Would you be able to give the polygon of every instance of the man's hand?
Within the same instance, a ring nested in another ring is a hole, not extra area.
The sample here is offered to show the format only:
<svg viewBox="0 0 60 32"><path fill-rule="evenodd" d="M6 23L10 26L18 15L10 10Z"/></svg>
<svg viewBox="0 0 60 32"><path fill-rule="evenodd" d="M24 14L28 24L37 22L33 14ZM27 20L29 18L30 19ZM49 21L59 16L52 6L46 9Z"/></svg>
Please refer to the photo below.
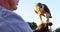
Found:
<svg viewBox="0 0 60 32"><path fill-rule="evenodd" d="M37 15L39 13L35 10L34 10Z"/></svg>
<svg viewBox="0 0 60 32"><path fill-rule="evenodd" d="M49 18L52 18L52 16L49 16Z"/></svg>

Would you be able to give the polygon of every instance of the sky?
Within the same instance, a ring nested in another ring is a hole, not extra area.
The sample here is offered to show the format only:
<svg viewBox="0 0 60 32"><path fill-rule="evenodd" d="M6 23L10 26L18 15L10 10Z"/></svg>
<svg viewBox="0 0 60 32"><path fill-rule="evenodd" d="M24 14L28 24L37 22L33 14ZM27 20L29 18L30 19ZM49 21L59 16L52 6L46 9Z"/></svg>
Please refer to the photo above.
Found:
<svg viewBox="0 0 60 32"><path fill-rule="evenodd" d="M34 11L35 4L40 2L41 3L46 4L50 10L50 11L52 15L52 19L51 17L50 22L54 23L53 24L52 28L53 30L60 27L60 14L59 16L60 12L60 0L19 0L18 9L14 12L16 13L22 17L26 22L33 22L37 23L37 26L40 22L40 18L39 17ZM45 20L45 18L43 16L44 19L42 20Z"/></svg>

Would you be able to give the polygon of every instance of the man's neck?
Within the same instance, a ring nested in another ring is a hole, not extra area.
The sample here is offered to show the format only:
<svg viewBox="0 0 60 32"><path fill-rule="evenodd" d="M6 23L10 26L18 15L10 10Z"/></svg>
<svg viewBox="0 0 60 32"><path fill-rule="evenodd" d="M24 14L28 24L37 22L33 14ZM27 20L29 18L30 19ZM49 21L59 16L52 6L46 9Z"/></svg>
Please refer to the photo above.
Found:
<svg viewBox="0 0 60 32"><path fill-rule="evenodd" d="M2 6L0 6L0 10L2 10L7 11L5 10L12 11L10 10L9 10Z"/></svg>

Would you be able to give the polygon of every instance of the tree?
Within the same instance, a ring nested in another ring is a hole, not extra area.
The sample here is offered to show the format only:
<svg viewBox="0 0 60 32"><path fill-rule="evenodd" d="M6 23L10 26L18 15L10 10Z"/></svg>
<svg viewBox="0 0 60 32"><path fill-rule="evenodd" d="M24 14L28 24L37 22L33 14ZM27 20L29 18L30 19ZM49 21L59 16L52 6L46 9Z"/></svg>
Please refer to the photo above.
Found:
<svg viewBox="0 0 60 32"><path fill-rule="evenodd" d="M37 28L37 24L34 22L30 23L32 22L27 22L33 31L34 30Z"/></svg>
<svg viewBox="0 0 60 32"><path fill-rule="evenodd" d="M53 30L56 32L60 32L60 28L55 29L57 30Z"/></svg>

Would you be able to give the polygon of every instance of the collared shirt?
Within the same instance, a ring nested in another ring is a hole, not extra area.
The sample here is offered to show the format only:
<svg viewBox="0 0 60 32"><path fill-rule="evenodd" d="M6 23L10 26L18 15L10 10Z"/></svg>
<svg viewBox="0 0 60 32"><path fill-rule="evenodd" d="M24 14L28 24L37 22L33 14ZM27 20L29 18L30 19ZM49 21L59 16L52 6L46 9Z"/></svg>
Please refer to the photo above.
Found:
<svg viewBox="0 0 60 32"><path fill-rule="evenodd" d="M9 10L4 8L5 7L0 6L0 32L32 32L32 30L29 26L21 17L22 16L20 16L13 12Z"/></svg>

